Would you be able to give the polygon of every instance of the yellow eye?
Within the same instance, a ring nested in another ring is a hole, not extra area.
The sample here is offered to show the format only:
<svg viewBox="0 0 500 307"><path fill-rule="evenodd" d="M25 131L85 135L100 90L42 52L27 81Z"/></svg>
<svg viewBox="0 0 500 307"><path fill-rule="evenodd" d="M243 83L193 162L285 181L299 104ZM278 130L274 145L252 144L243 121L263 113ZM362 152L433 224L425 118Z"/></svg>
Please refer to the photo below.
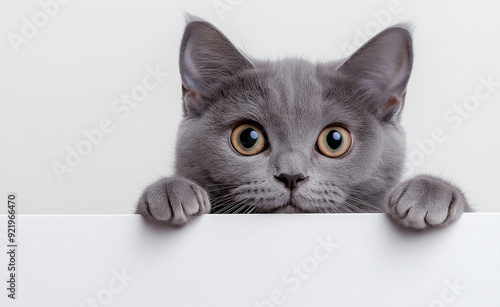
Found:
<svg viewBox="0 0 500 307"><path fill-rule="evenodd" d="M352 139L350 134L345 128L338 126L330 126L322 130L318 137L317 142L317 147L319 152L328 157L332 157L333 158L338 157L346 153L350 148L352 143Z"/></svg>
<svg viewBox="0 0 500 307"><path fill-rule="evenodd" d="M233 131L231 135L231 143L235 150L244 155L250 156L255 155L263 151L266 147L266 142L265 135L259 127L254 124L250 123L245 123L236 127Z"/></svg>

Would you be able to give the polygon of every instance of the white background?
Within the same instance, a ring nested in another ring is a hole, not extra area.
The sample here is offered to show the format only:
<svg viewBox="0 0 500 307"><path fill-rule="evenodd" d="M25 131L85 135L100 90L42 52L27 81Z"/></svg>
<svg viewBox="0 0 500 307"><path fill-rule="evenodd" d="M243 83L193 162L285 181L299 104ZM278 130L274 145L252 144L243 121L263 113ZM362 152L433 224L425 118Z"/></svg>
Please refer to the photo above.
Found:
<svg viewBox="0 0 500 307"><path fill-rule="evenodd" d="M344 52L342 46L365 41L355 39L361 34L371 36L388 23L410 22L414 24L415 64L409 86L403 120L408 134L408 161L415 173L424 172L444 176L462 187L478 211L500 211L496 196L500 180L500 139L500 85L485 98L455 127L442 116L476 92L480 76L500 81L500 3L493 1L395 1L318 1L130 1L74 1L51 7L55 13L47 19L39 1L0 1L0 99L2 107L0 114L0 196L12 191L18 193L21 213L131 213L143 188L160 176L172 174L177 126L181 116L181 90L178 69L178 50L184 26L184 11L204 18L220 29L240 48L252 56L270 58L299 56L314 60L338 59ZM114 128L71 173L65 173L59 181L52 167L53 162L65 163L68 146L74 149L85 137L81 131L95 129L105 117L112 121ZM170 73L160 85L147 93L147 97L124 119L110 108L113 102L142 84L148 67ZM414 142L430 138L434 129L442 129L447 138L424 154ZM17 45L11 43L13 35L21 35L25 20L32 22L34 17L39 18L36 35ZM217 11L214 6L229 3L231 10ZM426 160L418 164L418 154ZM0 213L6 213L6 206L1 206Z"/></svg>

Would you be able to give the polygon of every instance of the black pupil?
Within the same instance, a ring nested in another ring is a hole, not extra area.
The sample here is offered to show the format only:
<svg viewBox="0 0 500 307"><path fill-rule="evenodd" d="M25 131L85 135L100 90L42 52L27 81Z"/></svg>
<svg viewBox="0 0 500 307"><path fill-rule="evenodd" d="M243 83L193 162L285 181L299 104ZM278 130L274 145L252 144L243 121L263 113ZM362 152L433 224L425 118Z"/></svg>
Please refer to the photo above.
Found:
<svg viewBox="0 0 500 307"><path fill-rule="evenodd" d="M341 133L336 130L332 130L327 134L326 139L326 141L329 147L334 150L339 149L342 144L342 137Z"/></svg>
<svg viewBox="0 0 500 307"><path fill-rule="evenodd" d="M243 130L240 135L240 142L243 147L248 149L253 147L257 142L259 136L257 132L254 128L249 127Z"/></svg>

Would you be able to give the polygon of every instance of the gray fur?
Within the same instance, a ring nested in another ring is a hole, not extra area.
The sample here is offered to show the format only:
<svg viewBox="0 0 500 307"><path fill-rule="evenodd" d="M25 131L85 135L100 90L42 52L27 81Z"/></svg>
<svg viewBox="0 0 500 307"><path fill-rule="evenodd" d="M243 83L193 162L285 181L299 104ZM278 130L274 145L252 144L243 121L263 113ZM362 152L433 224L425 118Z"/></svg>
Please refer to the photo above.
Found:
<svg viewBox="0 0 500 307"><path fill-rule="evenodd" d="M191 217L205 213L307 213L388 212L393 218L404 226L421 229L431 226L443 226L453 221L470 208L460 190L444 180L428 176L420 176L399 184L405 157L405 134L399 121L413 62L412 42L410 33L405 26L388 28L369 41L347 60L327 63L314 63L299 59L286 59L273 62L249 59L235 48L224 35L206 21L191 19L187 25L181 45L180 63L183 91L184 118L179 127L176 158L176 177L161 179L147 188L139 200L137 212L148 218L174 225L184 225ZM229 139L232 131L238 123L250 120L263 126L270 148L254 156L243 156L233 149ZM329 158L318 152L315 147L319 133L330 124L340 124L351 132L353 143L348 153L338 158ZM302 174L304 180L291 191L277 177L281 174Z"/></svg>

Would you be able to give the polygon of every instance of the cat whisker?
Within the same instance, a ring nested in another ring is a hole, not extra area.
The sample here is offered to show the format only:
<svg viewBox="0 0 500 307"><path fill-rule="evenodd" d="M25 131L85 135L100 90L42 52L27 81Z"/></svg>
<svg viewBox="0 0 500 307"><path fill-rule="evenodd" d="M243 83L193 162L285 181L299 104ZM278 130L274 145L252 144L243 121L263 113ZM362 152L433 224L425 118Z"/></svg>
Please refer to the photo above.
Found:
<svg viewBox="0 0 500 307"><path fill-rule="evenodd" d="M218 213L232 203L233 203L233 200L231 199L232 195L225 195L225 196L220 198L216 200L212 200L212 212L214 213Z"/></svg>
<svg viewBox="0 0 500 307"><path fill-rule="evenodd" d="M351 208L353 209L353 213L369 213L365 210L363 210L363 209L356 206L348 202L344 202L343 205L344 206L347 208ZM357 212L354 212L355 211Z"/></svg>
<svg viewBox="0 0 500 307"><path fill-rule="evenodd" d="M242 205L240 204L238 209L232 213L235 214L245 214L245 211L248 210L249 207L244 205Z"/></svg>
<svg viewBox="0 0 500 307"><path fill-rule="evenodd" d="M254 207L250 206L247 206L247 209L244 210L243 214L249 214L253 211Z"/></svg>
<svg viewBox="0 0 500 307"><path fill-rule="evenodd" d="M353 211L349 209L350 208L346 206L345 203L341 203L343 204L339 204L339 207L349 212L350 213L354 213Z"/></svg>
<svg viewBox="0 0 500 307"><path fill-rule="evenodd" d="M373 199L373 200L378 201L378 198L374 196L374 195L364 191L352 188L346 188L353 192L355 192L364 196L366 196Z"/></svg>
<svg viewBox="0 0 500 307"><path fill-rule="evenodd" d="M226 201L219 203L212 207L212 213L217 214L223 214L228 213L232 208L233 210L234 202L231 200L227 200L229 201Z"/></svg>
<svg viewBox="0 0 500 307"><path fill-rule="evenodd" d="M240 186L236 184L221 184L219 185L207 185L203 187L207 192L213 191L219 189L219 190L224 189L234 189Z"/></svg>
<svg viewBox="0 0 500 307"><path fill-rule="evenodd" d="M224 190L233 189L235 188L233 187L234 188L228 187L219 187L221 188L207 190L206 188L205 191L210 194L211 193ZM225 195L227 195L226 193Z"/></svg>
<svg viewBox="0 0 500 307"><path fill-rule="evenodd" d="M228 193L228 194L217 196L212 198L211 200L214 205L218 203L220 203L226 201L226 200L231 198L235 196L231 193Z"/></svg>
<svg viewBox="0 0 500 307"><path fill-rule="evenodd" d="M347 200L351 200L357 202L362 205L369 208L369 209L373 209L376 212L382 212L380 208L372 205L364 200L358 198L351 195L347 195L346 198ZM364 211L364 213L369 213L368 211ZM353 206L355 205L351 204L349 205Z"/></svg>
<svg viewBox="0 0 500 307"><path fill-rule="evenodd" d="M211 187L221 187L219 186L228 187L238 187L242 185L240 184L231 184L223 183L219 183L217 184L204 184L203 186L204 188Z"/></svg>
<svg viewBox="0 0 500 307"><path fill-rule="evenodd" d="M233 209L232 204L234 203L230 202L225 202L227 203L220 204L214 208L213 209L213 214L224 214L229 213L229 211Z"/></svg>
<svg viewBox="0 0 500 307"><path fill-rule="evenodd" d="M328 209L323 207L320 207L320 209L322 212L323 213L328 213Z"/></svg>
<svg viewBox="0 0 500 307"><path fill-rule="evenodd" d="M247 200L241 200L235 203L232 199L228 199L223 201L216 204L213 208L217 208L219 209L215 211L212 213L223 214L232 214L237 213L242 210L246 206L240 206ZM229 196L234 196L232 195L226 195Z"/></svg>
<svg viewBox="0 0 500 307"><path fill-rule="evenodd" d="M358 193L363 195L375 199L373 200L378 200L374 195L369 193L365 191L356 189L349 186L342 186L335 184L337 183L331 182L327 182L325 183L330 184L336 187L341 188L341 189L350 191Z"/></svg>

